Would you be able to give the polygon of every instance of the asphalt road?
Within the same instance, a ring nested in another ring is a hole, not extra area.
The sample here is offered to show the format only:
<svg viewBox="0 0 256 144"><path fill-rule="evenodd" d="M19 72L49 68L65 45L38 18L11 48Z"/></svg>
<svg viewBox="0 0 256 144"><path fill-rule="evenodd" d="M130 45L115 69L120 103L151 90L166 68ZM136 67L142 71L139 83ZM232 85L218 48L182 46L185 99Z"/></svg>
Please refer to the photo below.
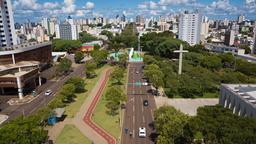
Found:
<svg viewBox="0 0 256 144"><path fill-rule="evenodd" d="M48 104L53 98L58 91L64 84L67 80L73 76L82 76L84 73L84 65L80 65L80 66L74 68L73 71L73 72L66 76L61 77L58 81L52 82L53 81L49 81L45 84L41 86L43 87L40 89L44 89L39 93L39 95L36 99L31 102L30 103L19 106L9 106L10 108L8 109L12 109L12 112L6 113L4 111L1 113L6 114L9 116L9 117L7 121L6 122L19 116L24 115L26 116L30 114L34 113L41 107ZM50 96L46 96L45 97L44 92L48 89L52 90L52 94Z"/></svg>
<svg viewBox="0 0 256 144"><path fill-rule="evenodd" d="M129 66L128 86L127 89L128 100L126 106L124 118L123 128L122 133L122 144L154 144L152 138L154 135L154 130L152 126L153 120L153 113L156 108L154 97L151 93L148 92L150 88L150 86L135 85L136 82L145 82L143 73L143 63L130 63ZM146 129L146 137L144 138L140 138L139 135L139 127L145 127ZM143 103L144 99L149 101L149 106L144 106ZM129 132L130 134L131 131L134 135L130 136ZM128 130L128 132L125 131L126 127ZM140 71L137 75L136 71Z"/></svg>

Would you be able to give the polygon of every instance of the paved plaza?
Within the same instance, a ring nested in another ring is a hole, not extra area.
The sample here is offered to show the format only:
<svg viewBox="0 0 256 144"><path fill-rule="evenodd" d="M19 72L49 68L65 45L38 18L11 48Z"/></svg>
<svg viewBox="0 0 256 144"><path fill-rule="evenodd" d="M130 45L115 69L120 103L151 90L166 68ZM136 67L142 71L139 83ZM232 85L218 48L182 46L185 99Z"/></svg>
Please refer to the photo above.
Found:
<svg viewBox="0 0 256 144"><path fill-rule="evenodd" d="M219 103L219 99L218 98L196 99L184 99L180 98L176 99L170 99L166 97L155 97L156 104L158 108L162 106L172 106L176 108L176 109L181 111L182 112L191 116L195 116L197 114L197 110L199 107L215 105Z"/></svg>

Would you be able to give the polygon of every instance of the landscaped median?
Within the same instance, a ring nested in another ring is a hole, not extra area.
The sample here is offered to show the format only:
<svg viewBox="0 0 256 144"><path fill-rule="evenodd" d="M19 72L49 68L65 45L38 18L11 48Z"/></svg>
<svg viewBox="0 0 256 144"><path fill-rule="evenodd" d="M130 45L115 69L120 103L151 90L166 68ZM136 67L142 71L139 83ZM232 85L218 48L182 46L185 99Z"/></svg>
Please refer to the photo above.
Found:
<svg viewBox="0 0 256 144"><path fill-rule="evenodd" d="M113 86L113 81L109 80L105 89L104 90L103 94L96 107L93 114L92 119L94 122L106 131L108 132L117 139L121 138L120 137L121 131L120 116L120 112L118 111L119 114L111 115L107 112L108 108L107 109L106 105L108 102L106 96L107 91ZM124 93L125 91L125 85L127 82L127 71L126 69L121 83L123 83L120 85Z"/></svg>
<svg viewBox="0 0 256 144"><path fill-rule="evenodd" d="M104 70L110 66L108 65L106 65L100 68L95 70L97 76L91 79L85 79L85 92L77 94L76 97L77 95L75 102L71 103L66 107L65 106L66 112L64 113L68 116L66 117L72 118L74 117L76 113L77 113L84 102L84 101L88 96L91 92L91 91L96 84L99 79L102 72Z"/></svg>
<svg viewBox="0 0 256 144"><path fill-rule="evenodd" d="M65 125L62 131L57 138L55 143L58 144L91 144L91 141L82 134L76 126L71 124L66 124L68 125Z"/></svg>

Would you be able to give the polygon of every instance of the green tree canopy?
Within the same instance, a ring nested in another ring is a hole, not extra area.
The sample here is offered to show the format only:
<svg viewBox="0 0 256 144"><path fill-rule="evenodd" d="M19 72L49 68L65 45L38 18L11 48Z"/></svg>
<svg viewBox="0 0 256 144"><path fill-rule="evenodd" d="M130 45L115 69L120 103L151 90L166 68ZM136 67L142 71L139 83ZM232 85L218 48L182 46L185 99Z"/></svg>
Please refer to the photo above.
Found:
<svg viewBox="0 0 256 144"><path fill-rule="evenodd" d="M80 48L82 44L79 40L68 40L55 39L52 43L53 51L58 52L73 52L79 49L80 49Z"/></svg>
<svg viewBox="0 0 256 144"><path fill-rule="evenodd" d="M107 30L104 30L99 34L104 35L108 37L108 40L110 40L114 37L112 32L111 32Z"/></svg>
<svg viewBox="0 0 256 144"><path fill-rule="evenodd" d="M96 76L95 68L96 69L97 68L97 64L94 62L87 62L85 65L85 71L87 78L94 78L92 77Z"/></svg>
<svg viewBox="0 0 256 144"><path fill-rule="evenodd" d="M62 88L60 92L60 93L63 97L63 101L66 102L72 102L75 96L75 92L76 88L74 85L75 84L69 83L67 84L65 84Z"/></svg>
<svg viewBox="0 0 256 144"><path fill-rule="evenodd" d="M79 32L79 38L82 43L90 42L93 41L98 40L98 39L90 34L85 32L81 32L80 34Z"/></svg>
<svg viewBox="0 0 256 144"><path fill-rule="evenodd" d="M67 58L62 58L59 64L58 65L57 70L58 68L58 73L61 75L66 73L69 72L72 65L72 61Z"/></svg>
<svg viewBox="0 0 256 144"><path fill-rule="evenodd" d="M77 51L76 53L75 51L75 55L74 59L75 57L75 62L78 63L82 62L80 61L83 60L84 56L84 55L81 51Z"/></svg>
<svg viewBox="0 0 256 144"><path fill-rule="evenodd" d="M115 68L113 72L111 74L111 80L115 83L119 85L122 84L122 80L124 76L125 70L125 69L117 67L118 68Z"/></svg>
<svg viewBox="0 0 256 144"><path fill-rule="evenodd" d="M85 91L85 82L83 78L76 76L72 77L65 83L68 84L73 84L75 87L75 92L77 93Z"/></svg>

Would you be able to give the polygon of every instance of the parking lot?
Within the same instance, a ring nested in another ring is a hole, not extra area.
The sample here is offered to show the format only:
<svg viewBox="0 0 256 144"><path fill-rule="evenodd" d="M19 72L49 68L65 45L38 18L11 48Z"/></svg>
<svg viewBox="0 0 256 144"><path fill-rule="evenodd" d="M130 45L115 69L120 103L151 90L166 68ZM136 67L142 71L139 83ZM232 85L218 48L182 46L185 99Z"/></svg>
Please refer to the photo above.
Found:
<svg viewBox="0 0 256 144"><path fill-rule="evenodd" d="M183 98L175 99L170 99L166 97L155 97L156 104L158 108L162 106L172 106L176 108L176 109L181 111L182 112L191 116L195 116L197 114L197 110L199 107L215 105L218 104L219 100L218 98L214 98L200 99L181 99Z"/></svg>

